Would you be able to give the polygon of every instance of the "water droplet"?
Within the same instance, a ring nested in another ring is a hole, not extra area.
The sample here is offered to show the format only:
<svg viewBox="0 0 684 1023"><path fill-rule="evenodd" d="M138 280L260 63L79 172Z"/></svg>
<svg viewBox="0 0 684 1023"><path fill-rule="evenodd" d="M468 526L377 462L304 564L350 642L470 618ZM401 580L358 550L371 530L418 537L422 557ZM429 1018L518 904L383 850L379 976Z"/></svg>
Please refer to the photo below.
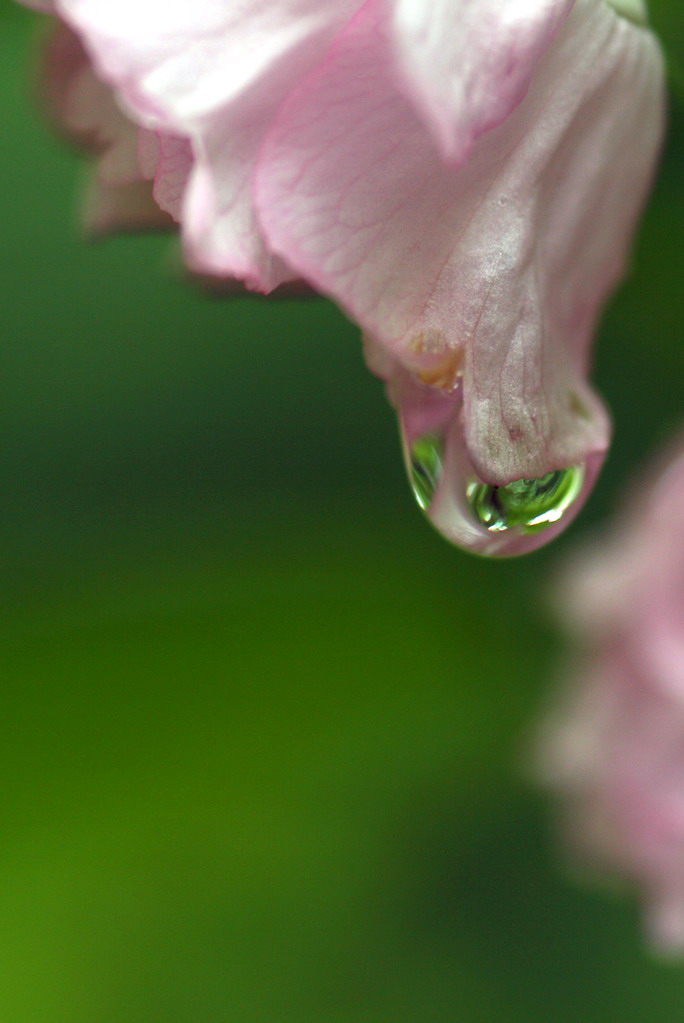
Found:
<svg viewBox="0 0 684 1023"><path fill-rule="evenodd" d="M565 513L576 500L583 488L585 473L583 466L574 466L551 472L537 479L520 479L503 486L492 486L473 479L467 486L466 496L470 507L478 522L490 532L499 533L513 529L522 534L535 534L560 521Z"/></svg>
<svg viewBox="0 0 684 1023"><path fill-rule="evenodd" d="M414 441L410 448L409 461L409 473L411 485L418 504L422 510L428 510L442 475L443 449L441 438L435 434L426 434Z"/></svg>
<svg viewBox="0 0 684 1023"><path fill-rule="evenodd" d="M483 481L470 458L465 436L462 384L450 392L429 386L407 373L398 372L392 382L391 399L398 409L404 456L409 480L417 503L433 526L449 541L465 550L486 557L509 557L523 554L543 546L566 528L580 510L598 475L605 456L603 451L590 452L585 463L547 473L539 478L519 479L501 486L494 486Z"/></svg>

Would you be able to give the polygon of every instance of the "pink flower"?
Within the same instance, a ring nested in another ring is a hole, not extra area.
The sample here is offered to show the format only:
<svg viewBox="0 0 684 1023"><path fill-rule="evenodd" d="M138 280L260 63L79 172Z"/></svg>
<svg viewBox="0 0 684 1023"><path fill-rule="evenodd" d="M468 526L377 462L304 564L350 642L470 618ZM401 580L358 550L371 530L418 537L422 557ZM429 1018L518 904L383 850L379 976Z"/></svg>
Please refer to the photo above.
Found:
<svg viewBox="0 0 684 1023"><path fill-rule="evenodd" d="M456 543L484 553L517 554L545 542L569 521L592 486L609 444L609 417L586 381L591 337L602 305L622 274L631 233L650 180L662 130L662 63L658 46L646 25L641 0L277 0L216 0L44 0L82 39L99 77L114 88L130 117L157 140L157 157L146 148L145 174L154 172L157 201L169 190L177 199L162 204L180 219L187 261L195 271L237 279L259 292L299 278L336 300L365 332L370 365L385 378L400 416L407 460L420 502L439 529ZM165 150L183 153L182 174Z"/></svg>
<svg viewBox="0 0 684 1023"><path fill-rule="evenodd" d="M564 612L585 654L561 705L547 724L542 743L542 769L547 782L561 795L565 809L567 837L583 861L606 872L622 875L638 886L645 904L650 934L657 948L684 951L684 444L652 484L643 488L640 501L618 527L609 544L591 549L566 578L563 593Z"/></svg>

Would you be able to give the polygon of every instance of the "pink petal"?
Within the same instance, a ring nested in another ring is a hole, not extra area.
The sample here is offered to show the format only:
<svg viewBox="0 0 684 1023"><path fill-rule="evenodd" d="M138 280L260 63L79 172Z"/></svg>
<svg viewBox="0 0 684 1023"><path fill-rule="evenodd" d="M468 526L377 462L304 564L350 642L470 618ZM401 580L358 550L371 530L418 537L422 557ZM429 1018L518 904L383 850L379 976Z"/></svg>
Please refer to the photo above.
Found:
<svg viewBox="0 0 684 1023"><path fill-rule="evenodd" d="M456 164L463 160L478 137L504 120L525 96L539 59L572 6L573 0L460 0L388 0L393 4L392 31L399 65L407 93L433 132L445 158Z"/></svg>
<svg viewBox="0 0 684 1023"><path fill-rule="evenodd" d="M116 0L60 0L60 10L85 38L101 75L117 87L142 124L191 140L195 160L183 216L187 254L192 266L201 271L243 278L253 287L266 291L297 275L266 246L253 212L250 183L252 166L263 134L283 97L302 75L313 66L356 7L359 0L253 0L248 4L227 4L218 0Z"/></svg>
<svg viewBox="0 0 684 1023"><path fill-rule="evenodd" d="M218 0L118 0L56 0L59 11L86 39L102 76L119 87L140 116L149 118L168 131L190 132L201 121L242 96L267 75L293 59L307 64L308 51L332 37L358 4L353 0L252 0L248 3L228 3Z"/></svg>
<svg viewBox="0 0 684 1023"><path fill-rule="evenodd" d="M412 106L396 92L394 57L383 18L383 0L368 0L324 61L286 101L261 153L256 182L259 214L271 246L315 286L335 297L372 337L394 352L403 365L449 388L462 378L464 429L468 458L485 481L499 485L520 478L535 478L606 450L609 433L608 417L585 381L590 338L602 303L622 272L626 248L650 178L662 128L662 63L656 41L595 0L579 0L538 67L527 97L502 125L480 137L463 167L448 167Z"/></svg>
<svg viewBox="0 0 684 1023"><path fill-rule="evenodd" d="M184 241L186 258L191 269L200 273L237 278L244 281L249 288L268 293L282 283L296 279L299 275L289 267L287 261L276 256L265 241L254 211L251 185L254 163L263 135L272 116L272 98L267 84L259 92L264 101L251 108L237 104L227 109L194 139L195 167L190 177L183 210Z"/></svg>
<svg viewBox="0 0 684 1023"><path fill-rule="evenodd" d="M181 220L184 197L194 164L194 156L189 139L164 134L160 132L141 131L138 140L138 158L144 176L153 182L153 196L159 207L170 214L176 222Z"/></svg>

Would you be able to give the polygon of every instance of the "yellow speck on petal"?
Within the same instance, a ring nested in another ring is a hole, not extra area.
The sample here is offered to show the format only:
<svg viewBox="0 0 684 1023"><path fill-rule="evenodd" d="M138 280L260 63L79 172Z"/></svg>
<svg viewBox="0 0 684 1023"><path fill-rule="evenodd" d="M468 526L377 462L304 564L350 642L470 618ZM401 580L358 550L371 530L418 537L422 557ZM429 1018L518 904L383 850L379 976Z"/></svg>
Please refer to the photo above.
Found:
<svg viewBox="0 0 684 1023"><path fill-rule="evenodd" d="M452 391L457 385L463 373L464 357L464 349L460 348L451 352L444 358L427 368L420 369L417 375L422 382L431 386L447 391Z"/></svg>
<svg viewBox="0 0 684 1023"><path fill-rule="evenodd" d="M435 329L429 329L416 335L408 344L408 353L419 357L421 364L414 369L416 377L425 384L449 391L454 389L463 373L464 353L463 347L454 348L442 331Z"/></svg>

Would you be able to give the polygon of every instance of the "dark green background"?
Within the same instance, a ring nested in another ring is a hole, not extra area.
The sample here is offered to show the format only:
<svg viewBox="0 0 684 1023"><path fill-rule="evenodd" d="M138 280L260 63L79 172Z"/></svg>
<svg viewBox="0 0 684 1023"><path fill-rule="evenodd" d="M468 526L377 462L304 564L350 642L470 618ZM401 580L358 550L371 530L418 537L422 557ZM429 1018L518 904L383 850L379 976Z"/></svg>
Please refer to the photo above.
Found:
<svg viewBox="0 0 684 1023"><path fill-rule="evenodd" d="M35 20L8 0L0 0L1 220L3 248L0 318L1 621L0 638L0 1016L4 1023L331 1023L671 1023L684 1017L684 969L655 962L642 948L636 905L586 892L564 879L551 848L548 806L521 778L527 732L562 654L543 597L559 558L619 501L637 464L681 421L684 372L682 270L684 130L676 109L667 160L641 235L634 274L604 320L595 375L617 418L614 452L595 496L569 537L525 560L489 564L449 548L423 521L406 491L393 420L379 385L363 367L356 331L329 303L210 299L180 281L168 238L128 238L87 245L78 235L75 209L83 165L50 136L30 99ZM657 0L652 12L677 60L684 58L680 0Z"/></svg>

